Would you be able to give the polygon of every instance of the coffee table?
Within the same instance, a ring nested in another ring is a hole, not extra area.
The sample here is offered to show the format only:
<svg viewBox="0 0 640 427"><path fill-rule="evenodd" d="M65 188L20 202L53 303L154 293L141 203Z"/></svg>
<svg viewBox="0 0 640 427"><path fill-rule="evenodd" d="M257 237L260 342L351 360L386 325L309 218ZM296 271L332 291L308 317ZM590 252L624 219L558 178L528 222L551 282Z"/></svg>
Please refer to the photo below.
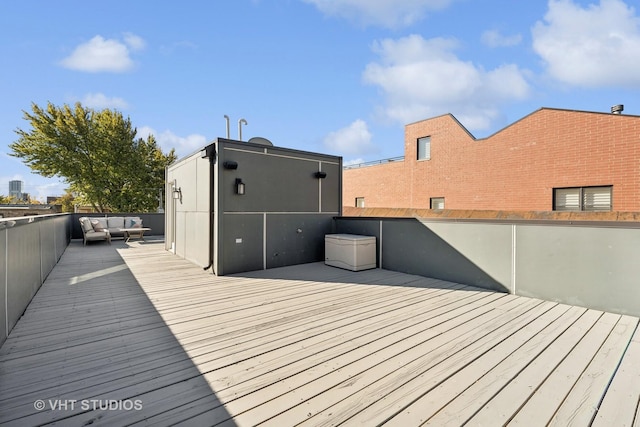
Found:
<svg viewBox="0 0 640 427"><path fill-rule="evenodd" d="M139 227L137 228L120 228L119 230L124 233L125 243L129 241L132 237L134 238L138 238L144 241L144 237L143 236L145 231L147 231L151 230L151 228Z"/></svg>

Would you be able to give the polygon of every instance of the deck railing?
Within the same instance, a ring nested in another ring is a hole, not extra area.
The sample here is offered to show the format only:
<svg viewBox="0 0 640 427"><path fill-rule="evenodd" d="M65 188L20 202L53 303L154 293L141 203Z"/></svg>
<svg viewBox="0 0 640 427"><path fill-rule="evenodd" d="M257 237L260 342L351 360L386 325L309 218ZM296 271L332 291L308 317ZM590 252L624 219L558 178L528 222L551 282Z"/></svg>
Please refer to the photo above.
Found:
<svg viewBox="0 0 640 427"><path fill-rule="evenodd" d="M483 220L353 217L336 218L336 232L342 233L368 235L377 237L377 265L381 268L481 287L504 292L618 313L640 316L640 299L638 251L640 247L640 222L533 221Z"/></svg>
<svg viewBox="0 0 640 427"><path fill-rule="evenodd" d="M62 255L69 243L71 236L72 214L56 214L49 215L0 219L0 345L2 345L33 297Z"/></svg>
<svg viewBox="0 0 640 427"><path fill-rule="evenodd" d="M2 345L40 287L64 252L71 239L82 239L82 232L78 218L82 216L105 216L105 214L77 214L59 214L10 218L0 218L0 345ZM137 213L133 214L111 213L107 216L137 216L142 218L144 225L151 228L147 235L164 235L164 213Z"/></svg>

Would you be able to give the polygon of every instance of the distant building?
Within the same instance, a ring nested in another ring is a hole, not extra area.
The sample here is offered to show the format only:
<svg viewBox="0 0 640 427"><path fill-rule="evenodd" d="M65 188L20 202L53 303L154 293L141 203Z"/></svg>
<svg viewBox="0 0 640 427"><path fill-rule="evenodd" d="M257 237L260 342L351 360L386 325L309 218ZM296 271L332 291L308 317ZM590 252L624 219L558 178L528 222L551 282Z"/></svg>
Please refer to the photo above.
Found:
<svg viewBox="0 0 640 427"><path fill-rule="evenodd" d="M22 190L23 188L23 181L17 180L12 180L10 181L9 182L9 197L13 197L17 200L24 200L24 195Z"/></svg>
<svg viewBox="0 0 640 427"><path fill-rule="evenodd" d="M50 214L61 213L62 209L61 205L28 204L0 204L0 218L12 218L26 216L46 215Z"/></svg>
<svg viewBox="0 0 640 427"><path fill-rule="evenodd" d="M450 114L440 116L405 125L405 157L378 162L373 165L347 166L343 172L343 200L345 206L429 209L503 210L520 211L640 211L640 116L568 110L542 108L486 138L476 139Z"/></svg>

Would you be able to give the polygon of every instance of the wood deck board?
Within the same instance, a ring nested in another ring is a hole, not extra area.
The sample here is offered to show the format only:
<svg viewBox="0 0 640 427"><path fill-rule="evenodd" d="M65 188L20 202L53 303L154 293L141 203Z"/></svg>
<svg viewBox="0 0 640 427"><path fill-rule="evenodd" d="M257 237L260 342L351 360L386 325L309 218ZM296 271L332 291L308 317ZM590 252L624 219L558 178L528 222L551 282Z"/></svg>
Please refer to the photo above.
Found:
<svg viewBox="0 0 640 427"><path fill-rule="evenodd" d="M162 242L141 242L83 245L73 241L0 350L0 425L38 425L56 421L60 423L112 425L226 425L361 424L418 425L501 424L542 425L548 422L608 425L628 425L636 420L640 396L638 319L488 291L429 278L376 269L353 273L318 263L218 277L165 251ZM35 399L115 399L140 399L142 410L89 410L82 408L35 411Z"/></svg>
<svg viewBox="0 0 640 427"><path fill-rule="evenodd" d="M640 349L640 342L636 334L636 339L631 340L625 356L622 360L618 369L617 375L615 376L603 401L599 408L598 413L594 421L594 425L599 426L632 426L634 422L637 422L637 413L640 401L640 391L637 386L640 381Z"/></svg>
<svg viewBox="0 0 640 427"><path fill-rule="evenodd" d="M549 423L577 380L596 354L616 323L620 316L615 314L605 313L563 359L561 363L547 376L539 387L532 392L524 404L509 422L509 425L518 425L525 426L530 425L532 419L538 420L545 425Z"/></svg>
<svg viewBox="0 0 640 427"><path fill-rule="evenodd" d="M574 323L553 343L544 348L541 354L529 362L527 366L512 378L508 379L508 383L476 412L468 421L470 425L490 425L494 423L505 424L519 409L528 399L530 391L538 388L545 379L555 368L572 348L577 344L600 317L601 313L594 310L588 310Z"/></svg>
<svg viewBox="0 0 640 427"><path fill-rule="evenodd" d="M611 378L624 354L637 325L637 319L629 316L622 316L615 325L608 337L602 344L597 353L577 381L552 420L551 425L560 426L573 425L585 425L591 423L600 404L600 399L604 397L609 385Z"/></svg>
<svg viewBox="0 0 640 427"><path fill-rule="evenodd" d="M479 319L483 322L470 322L461 326L455 335L449 334L438 337L423 350L415 353L396 370L378 378L371 378L375 381L369 386L359 391L360 397L357 405L350 406L346 400L341 403L343 413L337 411L340 407L330 410L334 415L356 424L374 425L385 421L405 408L425 393L439 385L500 343L514 331L545 314L557 305L537 301L516 299L510 310L503 313L491 312Z"/></svg>

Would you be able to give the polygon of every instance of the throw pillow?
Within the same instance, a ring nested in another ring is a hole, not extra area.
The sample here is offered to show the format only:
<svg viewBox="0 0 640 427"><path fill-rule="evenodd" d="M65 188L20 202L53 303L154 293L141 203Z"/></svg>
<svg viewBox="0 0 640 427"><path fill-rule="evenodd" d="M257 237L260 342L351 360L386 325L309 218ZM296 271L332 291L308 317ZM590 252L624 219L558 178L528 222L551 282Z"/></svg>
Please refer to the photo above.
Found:
<svg viewBox="0 0 640 427"><path fill-rule="evenodd" d="M91 221L94 231L103 231L107 229L108 227L106 218L92 218Z"/></svg>
<svg viewBox="0 0 640 427"><path fill-rule="evenodd" d="M142 226L142 222L141 218L137 217L125 217L125 228L141 228Z"/></svg>

